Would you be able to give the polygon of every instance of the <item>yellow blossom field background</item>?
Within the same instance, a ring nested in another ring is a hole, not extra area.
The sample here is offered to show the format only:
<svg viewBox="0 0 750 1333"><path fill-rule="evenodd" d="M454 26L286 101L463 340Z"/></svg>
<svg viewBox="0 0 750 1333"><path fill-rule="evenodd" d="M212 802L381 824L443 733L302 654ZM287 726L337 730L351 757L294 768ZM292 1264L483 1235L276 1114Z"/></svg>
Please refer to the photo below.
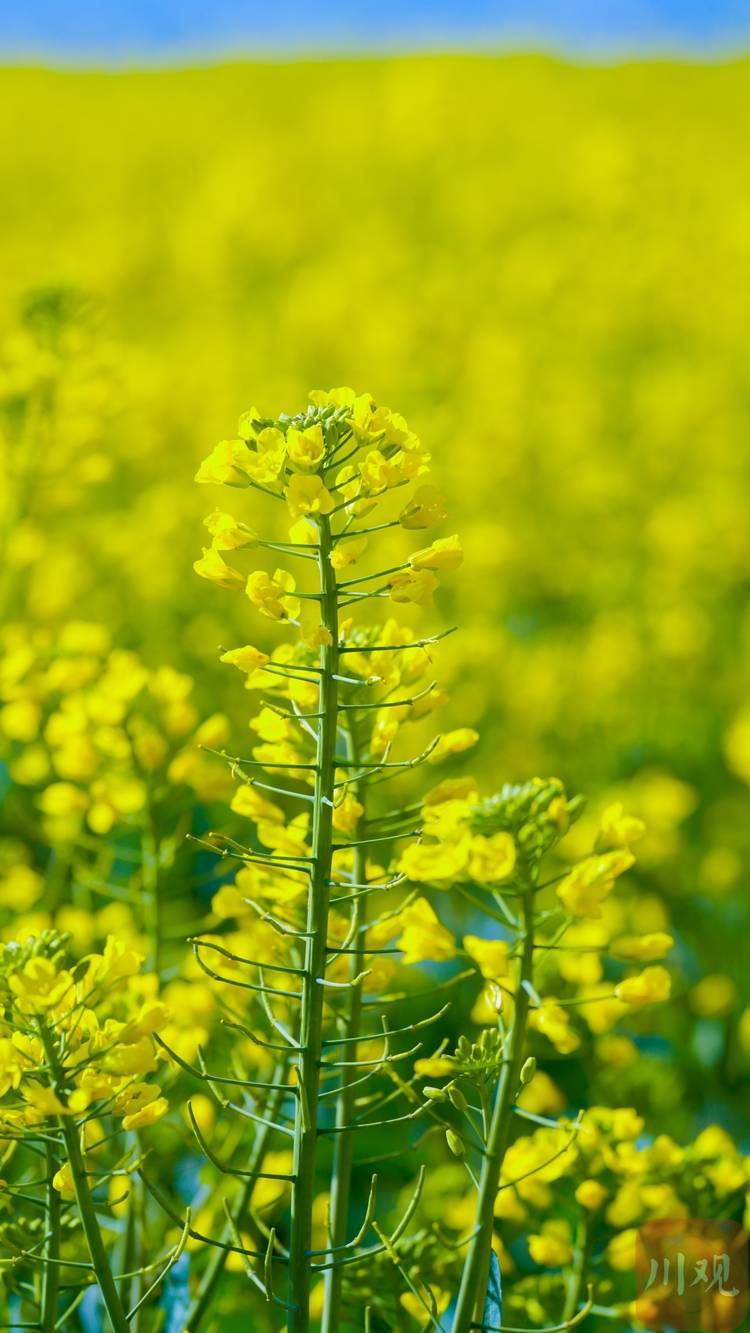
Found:
<svg viewBox="0 0 750 1333"><path fill-rule="evenodd" d="M552 772L591 800L571 839L572 855L588 846L601 810L619 799L648 826L632 876L639 930L669 930L677 942L672 1001L639 1019L639 1060L613 1048L592 1095L646 1112L652 1125L684 1139L717 1122L745 1142L750 1060L750 987L747 968L750 746L750 220L748 61L578 66L543 57L454 57L264 63L120 74L5 69L0 139L0 375L3 649L45 661L81 651L129 679L150 671L152 709L174 721L176 772L210 804L223 780L206 769L194 783L196 727L219 712L243 728L249 705L237 678L217 663L219 645L253 640L244 599L222 599L191 571L202 542L205 495L192 481L199 462L251 404L270 415L304 406L309 388L350 384L401 411L430 451L466 560L440 593L437 626L459 625L438 656L451 692L444 725L477 728L481 741L456 770L474 773L487 789ZM3 767L2 868L57 841L38 721L16 708L7 677L0 723L16 774ZM17 931L19 915L45 921L55 907L15 878L0 905L5 939ZM87 835L106 834L134 797L127 785L92 796ZM436 628L436 613L416 610L413 623L426 634ZM85 906L95 869L67 905ZM179 979L186 1024L200 1022Z"/></svg>

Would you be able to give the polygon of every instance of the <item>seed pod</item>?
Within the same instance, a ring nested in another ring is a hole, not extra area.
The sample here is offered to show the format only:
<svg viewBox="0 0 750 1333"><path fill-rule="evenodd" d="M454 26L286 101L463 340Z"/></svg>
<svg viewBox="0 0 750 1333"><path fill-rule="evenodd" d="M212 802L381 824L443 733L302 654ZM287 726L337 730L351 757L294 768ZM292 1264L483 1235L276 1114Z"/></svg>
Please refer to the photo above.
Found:
<svg viewBox="0 0 750 1333"><path fill-rule="evenodd" d="M423 1095L427 1098L433 1101L443 1102L447 1100L447 1094L443 1089L435 1086L428 1085L423 1088Z"/></svg>
<svg viewBox="0 0 750 1333"><path fill-rule="evenodd" d="M447 1144L452 1154L457 1157L463 1157L465 1154L465 1147L459 1135L449 1128L445 1133Z"/></svg>
<svg viewBox="0 0 750 1333"><path fill-rule="evenodd" d="M447 1089L447 1094L452 1104L457 1110L462 1111L466 1110L468 1106L467 1100L464 1094L455 1084L451 1084Z"/></svg>
<svg viewBox="0 0 750 1333"><path fill-rule="evenodd" d="M520 1072L520 1082L522 1086L528 1085L535 1076L537 1065L536 1059L531 1055L525 1062Z"/></svg>

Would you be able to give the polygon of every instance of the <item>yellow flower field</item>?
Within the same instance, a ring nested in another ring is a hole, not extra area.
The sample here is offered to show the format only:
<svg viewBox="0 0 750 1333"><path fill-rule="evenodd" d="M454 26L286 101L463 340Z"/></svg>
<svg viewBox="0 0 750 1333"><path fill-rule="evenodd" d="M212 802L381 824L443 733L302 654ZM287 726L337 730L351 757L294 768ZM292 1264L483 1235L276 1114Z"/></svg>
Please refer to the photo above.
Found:
<svg viewBox="0 0 750 1333"><path fill-rule="evenodd" d="M289 1330L409 1327L468 1330L493 1244L509 1288L504 1325L629 1328L634 1229L652 1217L742 1217L746 1199L750 992L745 959L750 855L750 223L748 62L573 65L541 56L454 56L245 63L121 74L6 68L0 138L0 795L0 1129L8 1154L0 1185L0 1262L11 1319L52 1331L61 1308L50 1276L31 1276L36 1231L14 1229L11 1199L27 1190L35 1139L49 1179L40 1206L72 1272L90 1259L112 1328L159 1328L158 1258L173 1289L167 1333L210 1330L216 1236L227 1328L241 1328L248 1274L257 1330L281 1328L281 1270L291 1269ZM446 1126L422 1184L402 1160L380 1184L391 1241L375 1233L364 1316L353 1284L315 1261L376 1215L370 1165L390 1142L371 1131L362 1162L335 1148L327 1185L298 1112L292 1139L258 1146L254 1189L224 1092L234 1081L267 1079L261 1119L324 1092L323 1047L346 1040L365 1064L359 1014L382 996L408 997L398 1031L428 1023L424 986L450 989L461 968L472 979L401 1089L408 1112ZM334 902L312 963L300 896L308 862ZM510 1067L527 1133L508 1143L509 1093L493 1139L487 1086ZM499 1171L472 1199L470 1090ZM402 774L395 814L366 795L404 756L404 722L420 759ZM268 1056L300 998L300 1065ZM334 711L326 764L294 726ZM329 986L355 990L354 1015L315 999L313 964ZM441 1225L454 1238L481 1233L463 1269L437 1245ZM381 916L359 916L358 893L381 874L387 895ZM599 1235L600 1289L587 1307L582 1257ZM303 811L276 803L284 770L297 770ZM336 751L336 710L352 709L351 750ZM389 1249L402 1216L420 1227L395 1258ZM222 1164L232 1160L236 1189L222 1212ZM359 591L373 565L384 574L377 596ZM268 790L234 760L252 752ZM362 828L387 849L357 851ZM257 994L281 997L275 1023ZM533 903L544 858L552 874Z"/></svg>

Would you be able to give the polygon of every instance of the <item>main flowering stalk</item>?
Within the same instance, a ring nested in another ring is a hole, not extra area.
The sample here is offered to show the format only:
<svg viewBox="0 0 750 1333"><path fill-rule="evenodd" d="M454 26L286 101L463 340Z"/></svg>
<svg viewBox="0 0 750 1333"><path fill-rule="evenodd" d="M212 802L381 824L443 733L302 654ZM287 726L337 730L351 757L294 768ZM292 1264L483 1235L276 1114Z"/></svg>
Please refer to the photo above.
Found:
<svg viewBox="0 0 750 1333"><path fill-rule="evenodd" d="M357 1078L356 1067L350 1065L342 1069L341 1086L337 1100L336 1125L339 1132L336 1137L331 1178L330 1219L330 1241L333 1253L345 1244L350 1202L354 1147L353 1133L350 1127L354 1119ZM354 896L349 934L353 945L349 963L348 1009L344 1027L344 1038L349 1050L355 1050L361 1032L363 982L361 976L365 955L360 946L364 930L366 896ZM332 1265L325 1273L325 1297L321 1333L336 1333L340 1325L342 1302L343 1269ZM353 851L352 882L359 884L366 882L367 866L364 848L358 844ZM349 722L346 731L348 761L353 764L360 762L354 724ZM351 788L356 799L359 795L359 784L353 783Z"/></svg>
<svg viewBox="0 0 750 1333"><path fill-rule="evenodd" d="M309 1327L310 1255L312 1236L312 1212L316 1181L317 1119L320 1086L328 924L333 855L333 818L338 720L338 598L335 572L330 559L332 548L330 522L323 514L317 520L321 619L326 641L320 646L320 671L311 867L308 901L299 1034L298 1094L299 1106L295 1124L294 1161L290 1247L290 1296L292 1304L288 1324L291 1333L303 1333Z"/></svg>
<svg viewBox="0 0 750 1333"><path fill-rule="evenodd" d="M365 601L431 606L438 570L455 569L463 557L457 536L442 538L408 556L375 561L369 573L338 574L369 558L369 538L387 529L428 530L445 519L442 496L421 484L404 505L400 490L426 474L429 456L401 416L344 389L311 394L311 406L297 415L265 419L253 409L240 419L238 438L220 443L199 468L198 481L259 491L283 504L294 521L287 541L263 539L243 520L217 509L205 521L213 540L195 565L196 573L226 589L242 589L260 615L293 628L297 641L266 652L248 643L223 652L221 660L243 672L247 687L266 696L249 725L259 738L250 756L226 756L240 781L230 809L256 826L253 838L212 834L209 844L242 863L234 884L221 887L212 904L216 922L233 922L223 933L193 940L198 964L220 987L231 1027L249 1037L254 1054L239 1050L229 1078L184 1065L207 1083L226 1110L272 1127L270 1153L283 1170L265 1176L288 1183L289 1213L268 1235L266 1252L243 1247L249 1277L266 1301L284 1307L289 1333L307 1333L315 1309L327 1333L340 1330L345 1302L362 1304L374 1259L402 1264L397 1246L415 1212L424 1176L390 1238L375 1223L374 1182L358 1229L348 1238L355 1132L407 1126L425 1113L410 1083L391 1070L418 1050L398 1050L412 1029L382 1018L373 1031L373 1002L395 974L396 936L409 927L392 900L365 931L368 896L391 893L404 877L389 865L395 844L414 835L414 805L372 818L364 806L370 786L462 750L477 738L472 731L447 733L405 759L391 757L403 725L423 719L445 700L433 681L419 687L430 667L428 648L442 636L417 637L390 617L381 625L356 625L355 613ZM262 1108L270 1051L283 1051L296 1074L273 1122ZM257 569L245 576L224 558L257 548L280 553L316 579L312 589L286 569ZM209 1160L226 1175L263 1177L262 1162L250 1170L209 1150ZM319 1236L320 1207L330 1189L330 1235ZM324 1135L332 1141L333 1169L323 1171L319 1146ZM220 1089L243 1086L244 1100L234 1103ZM370 844L378 844L386 866L369 862ZM443 1009L417 1023L418 1028L437 1022ZM286 1269L286 1300L275 1279ZM366 517L383 505L377 522Z"/></svg>

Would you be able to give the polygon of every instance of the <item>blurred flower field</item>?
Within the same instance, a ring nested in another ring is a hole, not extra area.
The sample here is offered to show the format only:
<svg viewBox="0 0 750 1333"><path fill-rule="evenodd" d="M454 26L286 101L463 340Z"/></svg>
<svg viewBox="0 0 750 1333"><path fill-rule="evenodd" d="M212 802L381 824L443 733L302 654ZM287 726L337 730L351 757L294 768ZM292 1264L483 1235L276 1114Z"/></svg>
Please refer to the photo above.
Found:
<svg viewBox="0 0 750 1333"><path fill-rule="evenodd" d="M466 559L437 595L441 624L460 626L439 648L439 673L451 689L438 725L479 732L477 747L456 756L451 776L473 775L484 792L551 773L590 801L562 845L569 864L588 855L604 812L619 803L646 827L624 893L606 903L608 931L672 936L672 999L618 1026L592 1024L575 1064L550 1048L528 1106L542 1114L582 1105L627 1108L704 1160L717 1148L711 1208L746 1185L750 996L744 945L750 923L750 600L750 218L748 65L630 64L603 70L528 56L303 62L116 74L7 69L0 139L0 294L0 594L2 598L0 931L5 942L48 928L71 932L78 959L113 935L143 956L171 1014L163 1039L189 1063L216 1021L216 1002L181 942L216 910L217 874L202 842L232 799L232 775L214 751L242 743L251 711L240 674L219 663L219 649L256 640L247 599L223 597L191 571L205 537L205 494L192 480L201 460L253 403L264 417L305 406L310 385L354 384L397 406L427 446ZM571 1238L553 1230L532 1238L531 1257L550 1266ZM630 1195L610 1222L624 1230L654 1209ZM381 535L389 566L405 559L406 535L398 527ZM416 633L434 633L434 611L408 607ZM270 515L270 540L287 541L288 516ZM583 993L600 979L584 971L564 978ZM443 1166L443 1190L454 1190L453 1165ZM280 640L276 626L266 626L264 648ZM170 1161L180 1152L160 1128Z"/></svg>

